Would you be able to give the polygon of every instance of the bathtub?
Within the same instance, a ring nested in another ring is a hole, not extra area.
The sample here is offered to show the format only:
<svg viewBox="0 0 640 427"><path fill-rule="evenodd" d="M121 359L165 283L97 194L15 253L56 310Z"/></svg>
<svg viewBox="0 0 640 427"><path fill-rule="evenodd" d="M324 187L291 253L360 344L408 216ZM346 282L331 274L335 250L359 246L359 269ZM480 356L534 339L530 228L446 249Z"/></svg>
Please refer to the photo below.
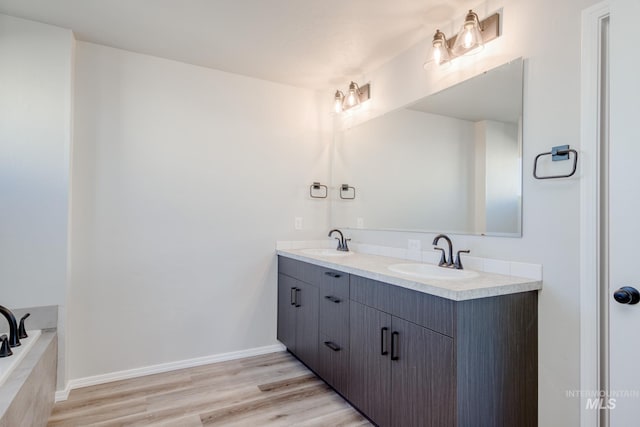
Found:
<svg viewBox="0 0 640 427"><path fill-rule="evenodd" d="M39 330L32 330L27 332L29 338L21 339L21 346L11 348L13 355L8 357L0 358L0 388L4 384L6 380L11 374L19 363L23 360L40 336L42 332Z"/></svg>
<svg viewBox="0 0 640 427"><path fill-rule="evenodd" d="M21 346L12 348L13 355L5 358L0 358L0 427L30 426L35 427L45 427L53 407L56 384L57 356L57 334L55 329L44 329L28 331L29 337L21 341Z"/></svg>

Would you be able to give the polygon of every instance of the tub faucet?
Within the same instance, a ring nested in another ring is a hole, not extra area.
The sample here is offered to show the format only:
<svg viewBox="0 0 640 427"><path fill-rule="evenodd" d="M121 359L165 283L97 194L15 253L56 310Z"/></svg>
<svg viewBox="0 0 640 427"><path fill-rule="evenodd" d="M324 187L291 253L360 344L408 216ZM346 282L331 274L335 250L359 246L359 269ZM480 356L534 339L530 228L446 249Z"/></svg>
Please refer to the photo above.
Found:
<svg viewBox="0 0 640 427"><path fill-rule="evenodd" d="M25 325L25 321L30 315L30 313L26 313L19 321L18 332L19 339L24 339L28 338L28 335L26 331Z"/></svg>
<svg viewBox="0 0 640 427"><path fill-rule="evenodd" d="M10 348L8 344L8 339L6 334L2 334L0 337L0 344L1 342L0 349L0 358L8 357L9 356L13 355L13 353Z"/></svg>
<svg viewBox="0 0 640 427"><path fill-rule="evenodd" d="M443 234L439 234L439 235L435 237L432 244L435 246L437 245L440 239L445 239L448 245L448 261L444 249L440 248L435 248L442 251L441 261L440 259L439 266L450 267L454 265L453 260L453 250L452 243L449 237Z"/></svg>
<svg viewBox="0 0 640 427"><path fill-rule="evenodd" d="M8 320L10 332L9 337L9 347L16 347L21 345L18 335L18 326L15 317L12 312L8 309L0 305L0 313Z"/></svg>
<svg viewBox="0 0 640 427"><path fill-rule="evenodd" d="M340 251L348 252L349 250L347 242L351 240L352 239L345 239L343 234L340 230L336 229L334 229L329 232L328 236L331 237L334 232L337 232L340 236L339 238L335 238L339 241L338 244L337 250Z"/></svg>

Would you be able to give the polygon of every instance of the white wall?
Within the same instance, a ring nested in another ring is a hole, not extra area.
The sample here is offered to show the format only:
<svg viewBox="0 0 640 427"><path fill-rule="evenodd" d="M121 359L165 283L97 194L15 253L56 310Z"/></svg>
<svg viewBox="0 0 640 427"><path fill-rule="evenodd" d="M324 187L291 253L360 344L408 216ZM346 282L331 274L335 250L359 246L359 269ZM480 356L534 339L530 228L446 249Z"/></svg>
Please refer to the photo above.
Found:
<svg viewBox="0 0 640 427"><path fill-rule="evenodd" d="M60 352L59 377L64 379L64 306L66 302L68 247L69 162L71 147L71 127L72 67L74 40L72 31L0 14L0 201L0 304L12 308L56 305L60 307L59 323Z"/></svg>
<svg viewBox="0 0 640 427"><path fill-rule="evenodd" d="M489 44L481 54L458 60L447 70L423 70L422 65L429 51L427 40L401 54L378 70L363 76L353 76L357 82L371 82L372 94L371 105L357 118L349 117L349 124L395 109L467 77L520 56L526 58L523 129L523 238L452 236L457 249L471 249L473 256L538 263L544 265L544 286L539 299L539 426L564 426L577 425L579 421L579 398L566 398L565 391L579 389L579 204L579 175L572 179L539 181L531 177L532 163L536 154L547 151L554 145L569 144L577 148L580 143L580 27L581 11L596 1L592 0L569 0L560 2L549 0L515 0L507 2L493 1L475 7L481 17L503 7L503 36ZM406 247L408 238L421 240L423 247L429 247L433 235L414 233L371 232L354 230L346 233L356 241L393 246ZM444 24L439 27L447 34L453 34L461 23L462 15L459 21Z"/></svg>
<svg viewBox="0 0 640 427"><path fill-rule="evenodd" d="M71 31L0 14L0 198L2 205L0 212L0 283L2 299L0 304L12 307L25 307L39 305L63 304L66 284L68 191L69 175L71 74L73 37Z"/></svg>
<svg viewBox="0 0 640 427"><path fill-rule="evenodd" d="M317 93L88 43L78 43L76 57L75 137L73 158L72 249L69 337L70 379L274 344L276 340L276 266L274 250L276 240L321 238L328 231L328 203L307 198L310 183L328 180L330 133L318 128L327 114L317 108ZM303 217L304 231L294 231L294 216Z"/></svg>

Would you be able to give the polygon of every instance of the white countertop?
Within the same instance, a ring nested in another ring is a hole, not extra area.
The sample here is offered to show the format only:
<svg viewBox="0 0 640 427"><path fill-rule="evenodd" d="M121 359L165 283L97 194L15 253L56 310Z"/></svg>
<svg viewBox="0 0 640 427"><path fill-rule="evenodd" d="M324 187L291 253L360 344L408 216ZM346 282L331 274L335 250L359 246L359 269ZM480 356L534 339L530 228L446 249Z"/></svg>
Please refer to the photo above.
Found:
<svg viewBox="0 0 640 427"><path fill-rule="evenodd" d="M278 249L277 254L286 257L328 268L418 291L452 300L459 301L503 295L542 289L542 281L512 276L479 272L477 277L466 279L443 280L439 279L425 279L394 272L388 269L391 264L409 263L407 260L368 254L354 253L348 256L332 257L313 255L306 253L299 249L284 250Z"/></svg>

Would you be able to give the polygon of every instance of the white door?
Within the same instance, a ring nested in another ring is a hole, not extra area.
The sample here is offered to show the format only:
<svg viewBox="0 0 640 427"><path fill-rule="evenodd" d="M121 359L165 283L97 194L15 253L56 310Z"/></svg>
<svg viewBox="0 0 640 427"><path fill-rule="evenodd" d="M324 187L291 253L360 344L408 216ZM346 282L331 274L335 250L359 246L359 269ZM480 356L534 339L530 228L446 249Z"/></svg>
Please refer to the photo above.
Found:
<svg viewBox="0 0 640 427"><path fill-rule="evenodd" d="M615 301L613 293L620 288L627 286L640 290L640 24L640 0L612 0L610 6L610 131L609 194L610 198L609 217L609 253L610 377L610 427L627 427L640 426L640 304L626 304ZM617 296L624 301L625 293Z"/></svg>

